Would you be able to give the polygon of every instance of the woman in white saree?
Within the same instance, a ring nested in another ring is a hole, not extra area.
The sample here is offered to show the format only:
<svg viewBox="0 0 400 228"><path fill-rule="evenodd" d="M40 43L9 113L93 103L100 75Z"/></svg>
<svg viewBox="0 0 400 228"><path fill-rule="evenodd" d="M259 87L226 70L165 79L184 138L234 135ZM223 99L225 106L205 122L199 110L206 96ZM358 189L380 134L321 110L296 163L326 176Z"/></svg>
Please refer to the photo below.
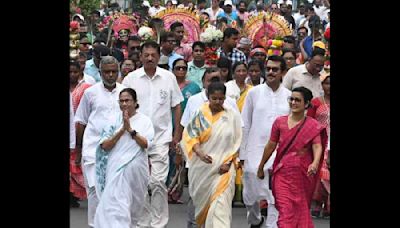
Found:
<svg viewBox="0 0 400 228"><path fill-rule="evenodd" d="M189 193L192 198L196 210L195 212L196 222L199 227L212 228L227 228L231 227L232 213L232 200L234 195L235 185L235 179L237 163L238 150L242 139L241 118L239 113L223 105L225 98L226 87L220 82L212 82L208 88L208 102L201 106L192 120L184 130L181 146L190 167L188 175L189 181Z"/></svg>
<svg viewBox="0 0 400 228"><path fill-rule="evenodd" d="M113 227L128 228L135 228L143 208L149 177L149 169L146 148L149 148L154 135L154 129L151 121L147 116L135 111L138 107L136 93L132 88L127 88L122 90L119 96L120 107L122 111L120 117L115 124L104 129L102 135L96 154L96 191L100 200L95 215L95 228L109 228Z"/></svg>

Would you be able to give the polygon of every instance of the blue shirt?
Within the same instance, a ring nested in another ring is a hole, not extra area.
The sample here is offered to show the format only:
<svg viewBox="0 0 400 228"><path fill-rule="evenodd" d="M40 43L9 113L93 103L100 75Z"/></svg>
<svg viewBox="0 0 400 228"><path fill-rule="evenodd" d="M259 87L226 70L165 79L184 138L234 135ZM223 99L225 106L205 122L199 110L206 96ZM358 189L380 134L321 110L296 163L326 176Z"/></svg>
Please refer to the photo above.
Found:
<svg viewBox="0 0 400 228"><path fill-rule="evenodd" d="M227 14L224 12L219 13L217 16L217 18L219 18L223 17L227 18L229 26L231 24L233 20L238 21L239 18L238 17L237 12L232 10L231 14Z"/></svg>
<svg viewBox="0 0 400 228"><path fill-rule="evenodd" d="M96 83L102 81L99 70L96 66L93 59L89 59L91 60L87 60L85 64L84 73L89 75L93 77L96 81Z"/></svg>
<svg viewBox="0 0 400 228"><path fill-rule="evenodd" d="M193 61L192 61L188 63L187 80L189 80L195 83L201 88L203 88L202 82L202 78L206 69L206 67L204 64L202 67L198 67L195 65L194 65Z"/></svg>
<svg viewBox="0 0 400 228"><path fill-rule="evenodd" d="M183 56L178 54L174 51L169 55L168 56L169 62L168 60L169 70L172 71L173 69L173 62L177 59L182 58L180 59L184 59L184 57Z"/></svg>

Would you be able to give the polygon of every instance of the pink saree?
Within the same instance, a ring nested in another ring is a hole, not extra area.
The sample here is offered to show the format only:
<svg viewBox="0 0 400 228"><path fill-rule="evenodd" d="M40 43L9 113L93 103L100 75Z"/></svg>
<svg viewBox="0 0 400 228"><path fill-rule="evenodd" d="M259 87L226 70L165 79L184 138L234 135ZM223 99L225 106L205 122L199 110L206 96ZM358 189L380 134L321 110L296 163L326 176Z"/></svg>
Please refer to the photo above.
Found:
<svg viewBox="0 0 400 228"><path fill-rule="evenodd" d="M279 228L312 228L314 227L310 212L310 208L312 197L317 179L323 162L323 154L322 154L318 171L316 175L307 176L307 172L308 166L313 162L312 144L322 144L323 152L327 144L327 134L325 128L312 118L306 118L304 125L289 148L286 154L282 156L282 151L292 139L301 124L301 122L291 129L288 128L288 116L281 116L276 119L273 125L270 140L274 142L278 142L278 146L276 158L273 167L272 190L275 200L276 207L279 212L278 225Z"/></svg>

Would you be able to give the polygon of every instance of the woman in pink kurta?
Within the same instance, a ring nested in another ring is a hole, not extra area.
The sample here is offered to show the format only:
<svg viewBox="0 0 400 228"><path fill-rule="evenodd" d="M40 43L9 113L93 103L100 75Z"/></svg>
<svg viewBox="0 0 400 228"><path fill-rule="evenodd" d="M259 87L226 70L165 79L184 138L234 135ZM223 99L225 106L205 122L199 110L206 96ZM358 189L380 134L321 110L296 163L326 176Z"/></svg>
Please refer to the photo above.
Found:
<svg viewBox="0 0 400 228"><path fill-rule="evenodd" d="M264 179L264 166L273 152L277 147L277 154L273 164L272 191L275 198L276 207L279 213L278 224L278 228L314 228L310 212L310 206L317 178L322 164L323 154L327 141L327 136L326 129L314 119L305 116L305 111L310 105L312 97L311 91L304 87L294 88L291 96L288 99L291 111L290 115L278 117L275 121L272 128L270 139L265 148L263 158L259 165L258 174L258 178Z"/></svg>
<svg viewBox="0 0 400 228"><path fill-rule="evenodd" d="M323 217L329 216L330 212L330 174L328 166L328 160L329 146L324 152L324 159L318 181L317 182L315 191L313 196L312 215L319 217L319 216L323 206ZM330 135L330 74L324 74L320 77L322 85L324 91L324 95L320 97L314 98L311 102L313 106L307 113L307 116L313 117L315 119L323 126L327 128L328 139Z"/></svg>
<svg viewBox="0 0 400 228"><path fill-rule="evenodd" d="M86 83L83 79L83 73L80 67L79 63L74 61L70 63L70 89L72 97L73 110L75 114L85 90L91 86L90 84ZM81 160L77 156L75 149L72 149L70 155L70 191L74 197L82 200L86 198L86 192L85 188L84 181L80 164L75 160ZM75 207L79 207L79 203L73 200L71 206Z"/></svg>

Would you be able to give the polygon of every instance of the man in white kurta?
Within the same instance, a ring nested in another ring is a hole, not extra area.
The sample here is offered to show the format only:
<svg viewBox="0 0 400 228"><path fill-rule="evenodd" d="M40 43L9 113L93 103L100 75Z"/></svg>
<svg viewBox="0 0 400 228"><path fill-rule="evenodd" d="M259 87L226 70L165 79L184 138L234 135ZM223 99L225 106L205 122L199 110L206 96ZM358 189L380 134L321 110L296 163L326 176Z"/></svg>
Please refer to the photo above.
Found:
<svg viewBox="0 0 400 228"><path fill-rule="evenodd" d="M118 101L120 91L126 87L116 82L118 74L118 62L113 56L105 56L100 62L102 82L92 86L85 91L80 103L76 112L74 121L78 124L78 128L83 129L83 133L77 129L77 137L76 146L78 150L81 146L82 154L82 168L86 186L86 190L88 195L88 223L90 227L94 227L94 216L97 208L98 200L95 188L95 180L96 176L95 171L96 148L101 137L101 133L104 127L115 122L120 110ZM115 77L115 81L114 88L110 91L105 84L113 83ZM104 72L104 69L111 66L114 68L113 72ZM115 73L115 66L117 67Z"/></svg>
<svg viewBox="0 0 400 228"><path fill-rule="evenodd" d="M247 215L248 223L252 225L262 224L264 219L261 215L259 201L266 199L268 203L268 211L266 227L277 227L277 219L278 213L274 205L274 198L270 189L269 191L268 173L267 169L271 168L275 157L275 152L264 167L265 178L262 180L257 177L257 170L263 154L264 148L269 139L273 123L278 116L289 114L290 110L287 98L291 95L290 91L280 84L280 80L287 65L280 63L285 60L279 56L272 56L267 62L267 71L266 84L261 84L254 87L248 92L242 112L242 119L244 123L242 144L241 144L239 157L242 162L244 161L243 186L243 197L247 210ZM269 68L279 68L279 71L274 72Z"/></svg>
<svg viewBox="0 0 400 228"><path fill-rule="evenodd" d="M168 223L168 195L166 181L169 169L169 155L168 157L169 146L170 142L179 143L182 132L178 130L181 114L180 104L183 100L183 96L177 83L176 78L171 72L157 66L160 56L160 49L157 43L153 42L147 42L142 45L141 60L144 66L130 73L124 78L123 84L136 90L139 107L138 111L150 117L154 126L155 134L153 145L148 151L151 168L151 174L149 186L151 192L151 196L147 194L143 213L141 219L138 223L139 227L164 228ZM172 138L172 109L174 112L174 118L176 130L174 133L174 138Z"/></svg>
<svg viewBox="0 0 400 228"><path fill-rule="evenodd" d="M185 128L194 117L196 113L203 104L209 100L206 94L208 85L210 85L212 80L219 80L217 79L213 79L214 77L221 78L220 70L217 68L207 68L202 78L203 90L199 93L190 97L188 101L182 116L180 124ZM196 227L195 216L195 209L192 200L190 196L188 204L188 216L187 227L189 228ZM231 108L239 113L239 110L235 100L227 96L223 104ZM187 161L186 163L186 168L189 168Z"/></svg>

